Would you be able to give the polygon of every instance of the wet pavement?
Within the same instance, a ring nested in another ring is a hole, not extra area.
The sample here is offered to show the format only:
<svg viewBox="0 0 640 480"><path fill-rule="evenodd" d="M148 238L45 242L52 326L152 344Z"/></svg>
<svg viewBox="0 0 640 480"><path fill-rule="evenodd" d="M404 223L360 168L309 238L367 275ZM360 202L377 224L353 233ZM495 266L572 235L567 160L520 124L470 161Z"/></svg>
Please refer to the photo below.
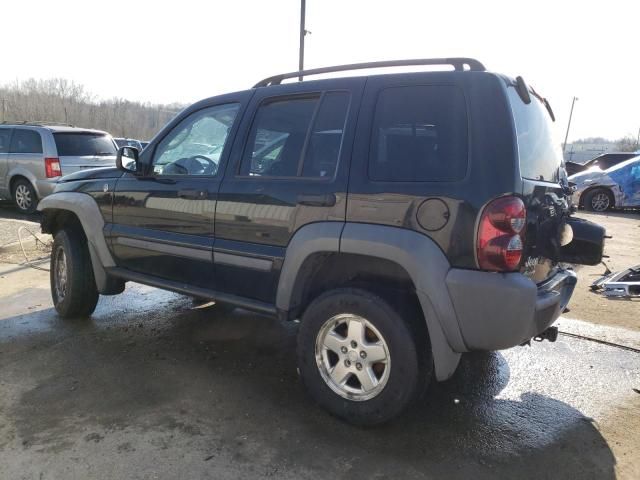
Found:
<svg viewBox="0 0 640 480"><path fill-rule="evenodd" d="M374 429L356 428L338 421L313 405L297 379L294 348L297 325L282 323L239 310L218 316L214 307L196 308L189 298L131 283L122 296L102 297L95 315L88 321L64 322L52 310L42 272L29 269L11 273L0 271L0 329L0 478L349 478L640 478L640 395L632 389L640 387L640 353L562 335L556 344L540 343L496 353L466 355L453 380L432 385L425 399L393 423ZM611 329L610 339L626 339L632 348L640 347L637 337L625 336L625 330ZM589 327L563 319L560 324L584 332ZM23 290L15 274L34 287Z"/></svg>

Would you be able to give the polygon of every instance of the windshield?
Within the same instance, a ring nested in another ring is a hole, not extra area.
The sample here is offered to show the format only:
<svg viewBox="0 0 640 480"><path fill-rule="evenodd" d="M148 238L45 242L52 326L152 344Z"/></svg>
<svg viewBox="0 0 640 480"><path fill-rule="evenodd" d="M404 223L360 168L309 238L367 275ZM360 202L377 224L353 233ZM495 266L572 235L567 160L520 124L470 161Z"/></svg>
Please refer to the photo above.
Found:
<svg viewBox="0 0 640 480"><path fill-rule="evenodd" d="M550 116L545 106L535 95L531 95L531 101L528 105L523 102L514 87L507 87L508 96L514 117L517 137L520 170L522 178L554 182L559 181L559 169L562 164L562 155L560 144L555 137Z"/></svg>
<svg viewBox="0 0 640 480"><path fill-rule="evenodd" d="M88 132L84 133L75 133L59 132L54 134L55 141L58 153L58 156L99 156L116 155L116 148L112 139L109 135Z"/></svg>

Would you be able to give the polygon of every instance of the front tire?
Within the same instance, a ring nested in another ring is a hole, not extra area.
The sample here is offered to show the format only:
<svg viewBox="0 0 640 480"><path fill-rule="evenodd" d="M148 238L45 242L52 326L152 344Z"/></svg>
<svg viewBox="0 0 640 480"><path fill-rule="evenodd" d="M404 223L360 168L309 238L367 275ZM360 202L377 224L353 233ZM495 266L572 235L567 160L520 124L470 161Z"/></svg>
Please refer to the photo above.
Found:
<svg viewBox="0 0 640 480"><path fill-rule="evenodd" d="M325 293L313 301L304 313L299 331L297 352L300 375L303 383L315 401L332 414L350 423L366 426L384 423L397 416L419 397L430 379L432 368L432 361L426 328L422 319L407 314L405 319L384 299L367 291L358 289L337 289Z"/></svg>
<svg viewBox="0 0 640 480"><path fill-rule="evenodd" d="M587 193L584 201L584 205L587 210L598 212L603 212L609 210L614 207L615 201L613 195L609 190L601 188L596 188Z"/></svg>
<svg viewBox="0 0 640 480"><path fill-rule="evenodd" d="M96 307L99 296L96 286L86 239L83 232L73 229L59 230L55 235L51 256L50 273L51 293L54 306L59 315L64 318L71 318L86 317L92 314Z"/></svg>
<svg viewBox="0 0 640 480"><path fill-rule="evenodd" d="M30 214L35 212L38 202L37 195L33 186L28 180L20 178L14 182L12 190L12 197L15 205L20 212L26 214Z"/></svg>

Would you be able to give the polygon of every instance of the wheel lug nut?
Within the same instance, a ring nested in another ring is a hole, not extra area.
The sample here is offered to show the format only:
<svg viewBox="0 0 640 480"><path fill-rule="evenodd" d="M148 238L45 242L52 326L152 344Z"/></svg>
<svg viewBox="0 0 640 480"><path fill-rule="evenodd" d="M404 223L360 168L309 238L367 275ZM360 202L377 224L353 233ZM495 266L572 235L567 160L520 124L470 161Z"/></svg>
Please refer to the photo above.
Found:
<svg viewBox="0 0 640 480"><path fill-rule="evenodd" d="M355 341L351 341L351 346L352 348L356 348L357 346L357 342Z"/></svg>
<svg viewBox="0 0 640 480"><path fill-rule="evenodd" d="M367 355L365 351L361 351L360 353L360 357L363 359L364 359L368 356Z"/></svg>
<svg viewBox="0 0 640 480"><path fill-rule="evenodd" d="M343 346L342 348L341 346L341 352L344 354L346 354L348 350L347 347Z"/></svg>
<svg viewBox="0 0 640 480"><path fill-rule="evenodd" d="M345 362L344 362L346 367L350 367L351 365L351 361L349 360L345 360Z"/></svg>
<svg viewBox="0 0 640 480"><path fill-rule="evenodd" d="M361 363L357 362L359 363L356 363L356 366L357 370L362 370L362 368L363 368Z"/></svg>

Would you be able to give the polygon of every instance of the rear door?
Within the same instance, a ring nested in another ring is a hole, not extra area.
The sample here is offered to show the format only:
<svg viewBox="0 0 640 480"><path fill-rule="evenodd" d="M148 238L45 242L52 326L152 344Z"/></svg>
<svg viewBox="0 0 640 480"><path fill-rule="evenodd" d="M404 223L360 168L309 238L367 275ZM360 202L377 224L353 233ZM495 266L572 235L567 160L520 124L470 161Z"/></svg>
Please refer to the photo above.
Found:
<svg viewBox="0 0 640 480"><path fill-rule="evenodd" d="M631 168L631 206L640 206L640 161L636 161Z"/></svg>
<svg viewBox="0 0 640 480"><path fill-rule="evenodd" d="M38 130L25 127L19 127L14 129L9 150L9 168L19 168L32 174L38 179L45 179L45 170L42 138Z"/></svg>
<svg viewBox="0 0 640 480"><path fill-rule="evenodd" d="M8 169L9 149L12 131L12 128L4 128L0 127L0 192L7 196L9 195L8 188L8 178L7 180Z"/></svg>
<svg viewBox="0 0 640 480"><path fill-rule="evenodd" d="M640 159L631 160L607 170L606 174L617 184L621 193L621 203L616 206L623 207L635 207L640 206Z"/></svg>
<svg viewBox="0 0 640 480"><path fill-rule="evenodd" d="M270 303L274 303L277 282L287 246L297 230L310 223L325 221L345 222L348 171L357 113L364 83L364 79L341 79L332 82L329 89L326 82L308 82L258 89L242 122L220 192L216 213L216 239L214 251L217 287L220 291Z"/></svg>
<svg viewBox="0 0 640 480"><path fill-rule="evenodd" d="M115 166L116 147L111 136L105 133L86 131L59 131L53 133L54 138L63 176L82 169L112 166Z"/></svg>
<svg viewBox="0 0 640 480"><path fill-rule="evenodd" d="M137 272L185 284L212 289L214 284L213 259L214 217L218 191L228 151L228 143L233 138L246 94L226 96L217 103L204 107L189 114L164 135L149 153L150 160L149 173L143 177L130 174L123 175L116 185L113 210L113 225L110 231L112 249L118 266Z"/></svg>

